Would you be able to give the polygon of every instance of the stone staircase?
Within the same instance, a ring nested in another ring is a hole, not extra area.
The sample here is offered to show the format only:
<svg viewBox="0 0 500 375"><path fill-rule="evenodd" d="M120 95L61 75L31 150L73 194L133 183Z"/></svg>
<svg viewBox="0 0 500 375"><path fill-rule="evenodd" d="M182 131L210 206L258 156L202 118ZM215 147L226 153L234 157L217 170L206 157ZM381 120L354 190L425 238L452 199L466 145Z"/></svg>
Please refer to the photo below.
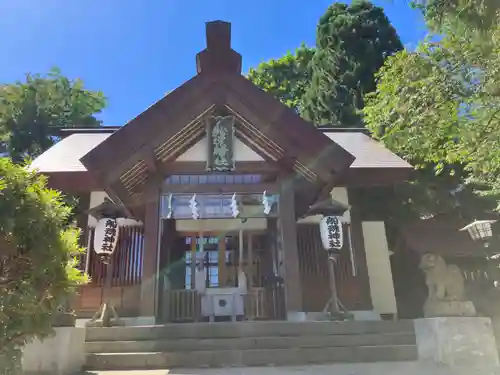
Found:
<svg viewBox="0 0 500 375"><path fill-rule="evenodd" d="M417 359L416 341L412 321L389 322L383 321L358 321L354 322L307 322L301 323L281 322L193 323L135 327L88 328L86 342L86 370L165 369L179 367L212 367L275 366L351 362L412 361Z"/></svg>

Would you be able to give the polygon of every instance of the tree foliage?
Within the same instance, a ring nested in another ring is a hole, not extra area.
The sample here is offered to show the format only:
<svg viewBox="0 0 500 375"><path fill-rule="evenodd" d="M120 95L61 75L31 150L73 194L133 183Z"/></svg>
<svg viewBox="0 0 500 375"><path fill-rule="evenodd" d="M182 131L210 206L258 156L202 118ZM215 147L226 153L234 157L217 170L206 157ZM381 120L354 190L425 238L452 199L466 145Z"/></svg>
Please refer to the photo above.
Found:
<svg viewBox="0 0 500 375"><path fill-rule="evenodd" d="M57 69L53 69L46 76L27 74L25 81L5 85L0 88L0 149L7 153L16 162L21 162L27 157L36 157L56 142L50 128L65 127L96 127L102 124L95 116L105 107L105 99L102 93L85 89L82 80L71 80L63 76Z"/></svg>
<svg viewBox="0 0 500 375"><path fill-rule="evenodd" d="M74 288L85 281L85 277L76 268L78 254L83 250L78 245L79 230L66 224L71 209L63 203L61 194L53 190L47 189L43 177L14 164L8 158L2 157L0 163L0 375L16 374L19 369L21 349L24 344L35 338L42 338L51 333L51 321L58 307L74 292Z"/></svg>
<svg viewBox="0 0 500 375"><path fill-rule="evenodd" d="M314 54L315 49L302 45L293 53L289 52L281 58L260 63L256 68L250 68L247 78L265 91L270 93L287 106L294 109L300 113L302 100L305 92L310 82L311 77L309 64Z"/></svg>
<svg viewBox="0 0 500 375"><path fill-rule="evenodd" d="M468 31L480 31L488 33L497 21L497 13L500 8L500 3L496 0L414 0L413 5L422 10L428 26L433 32L440 32L444 30L453 31L458 28L461 32Z"/></svg>
<svg viewBox="0 0 500 375"><path fill-rule="evenodd" d="M316 52L311 62L311 83L306 92L303 104L303 116L318 125L335 125L349 127L360 127L361 119L359 111L364 105L364 95L376 88L374 75L383 64L386 58L403 48L396 31L390 23L382 8L378 7L367 1L355 1L350 5L336 3L332 4L320 19L317 29L316 42Z"/></svg>
<svg viewBox="0 0 500 375"><path fill-rule="evenodd" d="M472 217L491 201L474 198L472 193L494 198L500 194L500 147L498 135L500 131L500 105L498 84L500 77L500 29L497 22L490 22L491 14L484 14L482 0L472 1L431 0L421 3L427 20L435 31L440 33L438 41L433 36L422 42L414 52L403 51L389 58L378 74L377 91L369 97L364 111L367 127L391 149L415 165L419 170L417 177L427 175L427 179L412 181L419 184L424 195L430 188L441 191L458 207ZM437 212L432 200L427 200L426 209ZM459 196L453 193L459 191ZM466 8L459 8L465 4Z"/></svg>

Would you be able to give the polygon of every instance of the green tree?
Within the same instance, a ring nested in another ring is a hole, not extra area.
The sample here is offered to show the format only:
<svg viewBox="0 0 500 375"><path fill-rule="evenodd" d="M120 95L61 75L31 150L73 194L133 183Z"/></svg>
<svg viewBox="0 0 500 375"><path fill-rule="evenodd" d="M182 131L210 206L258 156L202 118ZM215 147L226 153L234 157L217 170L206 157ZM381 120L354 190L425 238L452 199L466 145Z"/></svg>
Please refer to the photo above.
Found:
<svg viewBox="0 0 500 375"><path fill-rule="evenodd" d="M67 225L67 219L72 209L63 203L61 194L45 187L45 178L27 170L22 166L13 164L10 159L3 157L0 161L0 352L0 374L5 375L18 374L22 347L32 339L45 337L51 333L51 322L59 306L63 304L74 291L76 286L87 280L77 268L77 255L83 250L78 245L79 229Z"/></svg>
<svg viewBox="0 0 500 375"><path fill-rule="evenodd" d="M494 27L497 20L497 13L500 9L500 3L496 0L414 0L412 4L416 7L422 10L424 16L427 22L427 26L434 32L442 32L445 28L449 31L456 31L457 28L463 31L481 31L486 33Z"/></svg>
<svg viewBox="0 0 500 375"><path fill-rule="evenodd" d="M27 157L36 157L56 142L51 128L64 127L98 127L102 123L94 116L105 107L105 99L102 93L86 90L81 80L71 80L61 74L59 70L53 69L46 76L27 74L24 82L4 85L0 90L0 149L7 153L17 163L21 162Z"/></svg>
<svg viewBox="0 0 500 375"><path fill-rule="evenodd" d="M386 58L403 48L395 29L391 25L382 8L375 6L367 1L354 1L351 5L333 3L319 21L316 38L316 51L311 62L312 76L311 83L306 92L303 105L303 116L317 125L330 125L349 127L359 127L362 122L359 110L364 107L364 94L374 91L376 86L374 75L383 64Z"/></svg>
<svg viewBox="0 0 500 375"><path fill-rule="evenodd" d="M247 78L265 91L268 92L280 100L283 104L296 110L300 113L302 100L305 92L310 82L311 77L309 64L314 54L315 49L302 45L293 53L288 52L286 55L278 59L272 59L266 62L262 62L255 68L250 68Z"/></svg>
<svg viewBox="0 0 500 375"><path fill-rule="evenodd" d="M364 111L367 127L389 148L416 166L419 171L412 183L419 186L421 195L431 197L427 192L432 191L454 192L461 191L459 195L448 194L454 203L450 208L470 218L474 217L500 194L500 143L498 137L500 130L500 105L498 83L500 76L500 43L498 22L478 21L482 16L481 0L476 1L477 9L467 8L467 17L455 8L437 7L438 3L447 3L446 0L427 1L428 8L424 9L427 21L440 37L438 43L433 36L421 43L415 52L403 51L389 58L378 74L377 91L369 96ZM431 199L427 199L419 209L436 213L437 209ZM486 197L480 199L472 194Z"/></svg>

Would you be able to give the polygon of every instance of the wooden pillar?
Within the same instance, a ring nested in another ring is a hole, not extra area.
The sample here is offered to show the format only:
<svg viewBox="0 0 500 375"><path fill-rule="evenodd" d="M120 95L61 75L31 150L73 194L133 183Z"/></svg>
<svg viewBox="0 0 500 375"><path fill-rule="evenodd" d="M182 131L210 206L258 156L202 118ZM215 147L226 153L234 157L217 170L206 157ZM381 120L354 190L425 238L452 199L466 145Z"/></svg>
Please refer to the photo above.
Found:
<svg viewBox="0 0 500 375"><path fill-rule="evenodd" d="M197 246L197 236L192 234L191 239L191 262L190 266L191 274L190 280L191 288L192 289L194 290L196 286L195 283L195 276L196 264L197 258L196 260ZM200 237L200 241L202 240Z"/></svg>
<svg viewBox="0 0 500 375"><path fill-rule="evenodd" d="M79 245L85 247L89 245L87 241L88 237L88 224L89 218L88 211L90 207L90 191L85 193L81 193L78 197L78 204L75 210L76 218L76 222L77 226L81 229L81 233L79 239Z"/></svg>
<svg viewBox="0 0 500 375"><path fill-rule="evenodd" d="M219 247L218 256L218 279L219 287L225 287L226 285L227 278L226 261L226 251L225 234L221 233L219 238L218 249Z"/></svg>
<svg viewBox="0 0 500 375"><path fill-rule="evenodd" d="M348 188L348 199L350 207L351 225L351 238L354 255L354 261L356 269L356 276L357 286L359 289L359 297L355 305L355 310L372 310L373 306L371 298L371 294L364 239L362 225L362 219L361 201L359 195L362 192L353 188Z"/></svg>
<svg viewBox="0 0 500 375"><path fill-rule="evenodd" d="M303 311L302 300L302 291L299 267L299 262L296 227L294 196L293 186L289 179L281 182L279 200L279 213L278 228L283 256L283 271L285 291L285 308L288 316L292 315L295 313Z"/></svg>
<svg viewBox="0 0 500 375"><path fill-rule="evenodd" d="M253 288L255 272L253 258L253 237L252 233L248 233L248 238L247 236L248 244L247 265L248 273L247 277L249 290Z"/></svg>
<svg viewBox="0 0 500 375"><path fill-rule="evenodd" d="M144 243L144 249L142 263L142 276L141 293L140 316L156 317L157 283L158 263L157 265L159 245L158 247L160 223L159 215L160 199L160 189L155 185L149 185L145 195Z"/></svg>

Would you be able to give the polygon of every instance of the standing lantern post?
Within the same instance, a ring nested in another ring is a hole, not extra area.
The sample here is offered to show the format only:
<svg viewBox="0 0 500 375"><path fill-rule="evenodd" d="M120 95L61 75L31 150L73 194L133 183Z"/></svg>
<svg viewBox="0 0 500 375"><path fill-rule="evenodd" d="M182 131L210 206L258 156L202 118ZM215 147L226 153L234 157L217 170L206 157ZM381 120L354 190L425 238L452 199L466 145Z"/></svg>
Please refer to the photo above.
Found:
<svg viewBox="0 0 500 375"><path fill-rule="evenodd" d="M477 241L481 241L484 243L484 247L489 247L489 240L493 237L492 224L496 222L496 220L476 220L463 228L459 231L468 231L469 234L472 240Z"/></svg>
<svg viewBox="0 0 500 375"><path fill-rule="evenodd" d="M331 296L330 300L325 308L326 311L329 305L332 316L337 317L341 315L341 312L337 292L335 274L335 264L338 256L343 245L343 238L342 225L339 216L324 216L320 222L320 230L323 246L327 252L328 257L329 280L330 284Z"/></svg>
<svg viewBox="0 0 500 375"><path fill-rule="evenodd" d="M106 266L106 274L103 294L104 296L103 301L99 309L88 324L88 326L107 327L123 325L111 301L111 292L113 273L113 255L116 249L119 238L119 220L130 218L125 209L120 205L113 203L107 198L103 203L89 210L89 214L97 219L94 237L94 250L101 260Z"/></svg>
<svg viewBox="0 0 500 375"><path fill-rule="evenodd" d="M487 263L487 268L488 278L493 281L493 285L497 286L499 282L498 272L499 268L498 263L490 261L500 259L500 254L497 246L490 247L490 242L495 238L493 231L492 225L498 221L496 220L476 220L459 230L462 231L468 231L470 238L474 241L479 241L483 243L484 249L484 255L487 260L491 260Z"/></svg>
<svg viewBox="0 0 500 375"><path fill-rule="evenodd" d="M311 206L305 216L321 215L323 216L320 222L319 227L322 243L324 248L327 252L328 256L328 260L329 280L331 296L323 311L330 311L332 318L337 319L343 319L344 312L347 312L338 298L335 274L335 264L342 248L343 244L343 234L341 218L344 212L348 210L348 206L332 199L327 199Z"/></svg>

